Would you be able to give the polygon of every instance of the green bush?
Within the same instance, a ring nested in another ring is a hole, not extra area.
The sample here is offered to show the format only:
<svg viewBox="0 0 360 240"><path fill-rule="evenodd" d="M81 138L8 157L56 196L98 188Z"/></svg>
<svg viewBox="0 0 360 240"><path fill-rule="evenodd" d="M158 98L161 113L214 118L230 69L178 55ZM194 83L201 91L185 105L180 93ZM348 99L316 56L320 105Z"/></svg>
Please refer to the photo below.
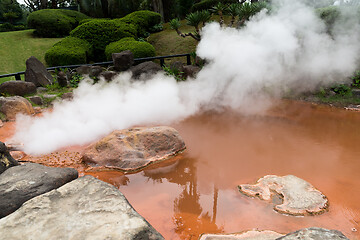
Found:
<svg viewBox="0 0 360 240"><path fill-rule="evenodd" d="M161 15L158 13L146 10L141 10L143 11L136 11L127 15L120 19L115 20L117 21L121 21L130 24L134 24L136 27L137 32L139 36L143 36L145 32L150 32L151 28L156 25L160 23L161 23Z"/></svg>
<svg viewBox="0 0 360 240"><path fill-rule="evenodd" d="M150 43L137 41L133 38L129 37L130 38L124 38L118 41L111 43L106 47L105 52L107 59L110 60L112 59L112 53L118 53L126 50L130 50L134 55L134 58L152 57L155 56L155 49Z"/></svg>
<svg viewBox="0 0 360 240"><path fill-rule="evenodd" d="M317 14L319 15L321 19L325 22L328 32L330 32L334 24L340 17L341 13L339 8L335 6L332 6L328 7L316 9Z"/></svg>
<svg viewBox="0 0 360 240"><path fill-rule="evenodd" d="M105 59L104 51L106 46L110 43L117 41L125 37L136 37L136 29L132 24L128 24L117 20L93 20L79 26L72 31L71 30L70 36L79 38L85 40L90 43L93 47L94 51L95 61L101 61Z"/></svg>
<svg viewBox="0 0 360 240"><path fill-rule="evenodd" d="M80 21L89 17L79 12L70 10L56 9L42 9L44 10L39 10L31 13L28 17L27 22L29 28L35 28L34 33L41 37L61 37L69 35L70 31L78 25Z"/></svg>
<svg viewBox="0 0 360 240"><path fill-rule="evenodd" d="M4 32L15 31L25 30L27 28L23 25L14 25L10 23L7 22L3 24L0 24L0 32Z"/></svg>
<svg viewBox="0 0 360 240"><path fill-rule="evenodd" d="M45 56L45 60L48 66L59 66L79 64L83 64L88 62L92 55L92 46L86 41L78 38L72 37L67 37L62 40L58 42L50 49L46 52Z"/></svg>
<svg viewBox="0 0 360 240"><path fill-rule="evenodd" d="M193 5L191 9L192 12L206 10L208 10L213 7L220 2L225 4L238 3L238 1L236 0L220 0L222 1L214 0L203 0Z"/></svg>

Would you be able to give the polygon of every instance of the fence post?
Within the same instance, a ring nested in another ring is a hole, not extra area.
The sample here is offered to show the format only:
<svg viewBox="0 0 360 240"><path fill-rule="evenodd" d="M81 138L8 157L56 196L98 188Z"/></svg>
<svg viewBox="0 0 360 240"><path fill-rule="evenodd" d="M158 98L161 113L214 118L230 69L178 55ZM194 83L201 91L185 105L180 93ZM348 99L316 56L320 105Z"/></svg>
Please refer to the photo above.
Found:
<svg viewBox="0 0 360 240"><path fill-rule="evenodd" d="M191 61L190 54L188 54L186 55L187 61L187 65L191 65Z"/></svg>
<svg viewBox="0 0 360 240"><path fill-rule="evenodd" d="M20 74L16 74L15 77L15 78L17 81L21 81L21 75Z"/></svg>
<svg viewBox="0 0 360 240"><path fill-rule="evenodd" d="M165 61L163 57L162 59L161 57L160 62L161 67L164 67L165 65Z"/></svg>

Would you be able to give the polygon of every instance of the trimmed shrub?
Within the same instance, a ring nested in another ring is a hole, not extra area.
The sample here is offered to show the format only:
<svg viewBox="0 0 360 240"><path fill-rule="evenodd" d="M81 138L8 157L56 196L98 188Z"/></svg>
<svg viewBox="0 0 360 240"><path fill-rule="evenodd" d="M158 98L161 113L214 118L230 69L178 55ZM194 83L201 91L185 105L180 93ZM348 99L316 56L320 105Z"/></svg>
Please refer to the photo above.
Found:
<svg viewBox="0 0 360 240"><path fill-rule="evenodd" d="M130 50L134 55L134 58L152 57L155 56L155 49L150 43L137 41L133 38L129 37L130 38L124 38L118 41L111 43L106 47L105 52L108 61L112 59L112 53L119 53L126 50Z"/></svg>
<svg viewBox="0 0 360 240"><path fill-rule="evenodd" d="M220 2L225 4L238 3L238 1L236 0L220 0L222 1L214 0L203 0L193 5L191 9L192 12L198 11L207 10L213 7L218 3Z"/></svg>
<svg viewBox="0 0 360 240"><path fill-rule="evenodd" d="M72 31L71 30L70 36L79 38L85 40L90 43L93 47L94 51L95 61L101 61L105 59L104 51L106 46L110 43L117 41L125 37L136 37L136 29L132 24L128 24L117 20L93 20L79 26Z"/></svg>
<svg viewBox="0 0 360 240"><path fill-rule="evenodd" d="M10 23L7 22L3 24L0 24L0 32L4 32L15 31L25 30L27 28L23 25L14 25Z"/></svg>
<svg viewBox="0 0 360 240"><path fill-rule="evenodd" d="M335 6L329 6L331 7L320 8L315 10L320 17L325 23L327 27L328 31L332 31L331 30L334 24L340 17L341 13L339 8Z"/></svg>
<svg viewBox="0 0 360 240"><path fill-rule="evenodd" d="M92 46L86 41L78 38L72 37L67 37L62 40L58 42L50 49L46 52L45 56L45 60L48 66L59 66L79 64L88 63L88 62L92 55Z"/></svg>
<svg viewBox="0 0 360 240"><path fill-rule="evenodd" d="M35 28L34 34L35 34L41 37L61 37L69 35L70 31L78 25L80 21L89 17L79 12L70 10L58 9L44 9L33 12L28 16L27 23L30 28Z"/></svg>
<svg viewBox="0 0 360 240"><path fill-rule="evenodd" d="M152 26L156 25L160 23L161 23L161 15L158 13L146 10L141 10L143 11L136 11L127 15L124 17L120 19L114 20L117 21L121 21L130 24L134 24L136 27L137 32L139 36L143 36L145 32L149 32Z"/></svg>

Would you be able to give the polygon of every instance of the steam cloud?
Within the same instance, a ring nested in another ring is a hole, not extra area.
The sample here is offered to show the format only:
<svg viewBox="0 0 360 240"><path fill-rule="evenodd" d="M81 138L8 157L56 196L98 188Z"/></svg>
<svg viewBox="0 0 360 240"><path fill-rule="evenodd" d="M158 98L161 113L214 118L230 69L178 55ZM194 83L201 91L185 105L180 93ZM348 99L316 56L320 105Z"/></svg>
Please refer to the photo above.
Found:
<svg viewBox="0 0 360 240"><path fill-rule="evenodd" d="M74 92L74 100L56 103L52 112L46 113L38 119L26 116L18 116L16 124L17 130L13 140L24 143L25 152L32 154L44 154L69 145L84 144L91 142L115 129L124 129L135 125L152 124L165 124L183 119L205 109L231 108L246 114L255 113L266 109L269 103L268 96L279 96L287 91L299 92L311 90L321 86L328 86L351 75L357 67L359 48L359 23L352 18L350 11L341 23L334 26L331 37L327 32L325 25L317 16L313 9L297 1L276 1L276 6L271 15L262 12L255 16L243 29L222 28L216 23L209 24L203 29L202 39L197 48L197 54L208 62L195 79L191 79L185 82L177 82L171 77L159 74L146 81L132 81L129 73L122 74L112 83L101 82L94 85L84 80Z"/></svg>

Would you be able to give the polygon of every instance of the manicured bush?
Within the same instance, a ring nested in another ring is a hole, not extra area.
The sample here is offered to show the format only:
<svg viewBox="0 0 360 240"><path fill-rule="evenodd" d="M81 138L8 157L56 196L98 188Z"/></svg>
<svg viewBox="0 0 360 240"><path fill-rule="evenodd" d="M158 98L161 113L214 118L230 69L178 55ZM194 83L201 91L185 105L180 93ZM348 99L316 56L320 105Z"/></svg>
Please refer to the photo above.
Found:
<svg viewBox="0 0 360 240"><path fill-rule="evenodd" d="M117 20L93 20L79 26L72 31L71 30L70 36L79 38L85 40L90 43L93 47L94 51L95 61L101 61L105 59L104 51L106 46L110 43L117 41L125 37L136 37L136 29L132 24L128 24Z"/></svg>
<svg viewBox="0 0 360 240"><path fill-rule="evenodd" d="M150 32L151 27L160 23L161 21L161 15L158 13L146 10L141 10L143 11L138 11L131 13L120 19L115 20L117 21L121 21L130 24L134 24L136 27L137 32L139 36L141 36L146 32Z"/></svg>
<svg viewBox="0 0 360 240"><path fill-rule="evenodd" d="M106 47L105 52L107 59L110 60L112 59L112 53L118 53L126 50L130 50L134 55L135 58L151 57L155 56L155 49L150 43L137 41L133 38L129 37L130 38L124 38L118 41L111 43Z"/></svg>
<svg viewBox="0 0 360 240"><path fill-rule="evenodd" d="M0 32L4 32L15 31L25 30L27 28L23 25L14 25L7 22L3 24L0 24Z"/></svg>
<svg viewBox="0 0 360 240"><path fill-rule="evenodd" d="M206 10L208 10L213 7L218 3L220 2L225 4L238 3L238 1L236 0L220 0L222 1L214 0L203 0L193 5L191 9L192 12Z"/></svg>
<svg viewBox="0 0 360 240"><path fill-rule="evenodd" d="M79 64L87 63L92 56L92 46L87 41L77 38L69 36L57 43L50 49L46 52L45 56L45 60L48 66L59 66Z"/></svg>
<svg viewBox="0 0 360 240"><path fill-rule="evenodd" d="M79 12L70 10L56 9L42 9L44 10L39 10L31 13L28 17L27 22L29 28L35 28L35 34L41 37L61 37L69 35L70 31L78 25L80 21L89 17Z"/></svg>

